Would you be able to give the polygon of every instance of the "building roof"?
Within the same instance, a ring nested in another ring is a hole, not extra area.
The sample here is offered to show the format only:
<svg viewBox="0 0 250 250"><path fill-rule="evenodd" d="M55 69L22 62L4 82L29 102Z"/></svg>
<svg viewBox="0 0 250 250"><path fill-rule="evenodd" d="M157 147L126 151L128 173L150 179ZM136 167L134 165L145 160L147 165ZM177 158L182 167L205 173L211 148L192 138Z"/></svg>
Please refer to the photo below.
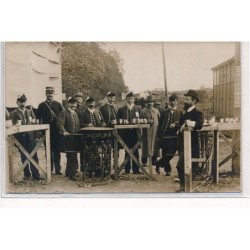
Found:
<svg viewBox="0 0 250 250"><path fill-rule="evenodd" d="M227 60L212 68L210 69L213 71L218 70L216 69L220 68L225 65L229 63L234 61L234 57L231 58Z"/></svg>

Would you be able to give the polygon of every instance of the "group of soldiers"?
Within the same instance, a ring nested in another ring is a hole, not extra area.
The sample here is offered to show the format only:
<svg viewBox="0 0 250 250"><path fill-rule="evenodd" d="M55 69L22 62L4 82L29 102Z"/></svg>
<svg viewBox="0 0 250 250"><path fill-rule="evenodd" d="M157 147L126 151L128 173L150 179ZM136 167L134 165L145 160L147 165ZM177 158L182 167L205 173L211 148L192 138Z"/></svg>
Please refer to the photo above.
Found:
<svg viewBox="0 0 250 250"><path fill-rule="evenodd" d="M178 174L180 182L180 189L183 189L184 183L184 168L183 131L186 125L193 127L192 138L192 157L199 155L199 146L197 130L201 129L203 125L203 115L195 106L199 99L197 92L193 90L189 90L185 96L184 110L178 109L178 96L174 94L170 96L167 108L162 111L154 107L154 101L151 95L146 98L146 107L142 108L139 106L135 105L135 96L132 91L126 94L126 104L119 109L115 103L116 95L114 92L110 91L106 94L107 102L97 110L94 98L88 97L85 103L83 93L76 93L73 97L69 97L67 101L67 107L65 108L58 102L54 100L55 91L53 87L46 87L46 100L39 104L35 117L33 111L26 108L26 104L27 98L23 95L17 97L17 108L11 112L9 117L15 126L17 120L21 120L21 124L30 124L33 119L38 119L40 124L50 124L51 169L57 175L62 175L60 160L60 141L61 136L67 136L71 134L76 134L82 127L110 127L117 124L121 121L125 124L134 124L135 119L144 118L151 124L151 149L153 153L152 161L155 166L155 171L160 175L160 169L163 168L166 176L171 175L172 168L170 162L178 150L179 154L179 159L177 165ZM77 153L73 152L66 153L67 160L65 175L75 182L78 178L78 162ZM31 132L17 134L17 138L26 150L30 153L34 147L35 143L39 136ZM132 149L138 141L138 136L135 129L125 129L121 134L121 136L128 147ZM24 170L24 178L28 179L32 176L36 180L42 179L38 170L30 163L30 169L27 165ZM127 161L124 171L125 174L129 174L132 168L133 174L142 174L137 164L133 161L131 167L131 161ZM147 163L147 150L143 142L141 161L145 167ZM84 157L83 152L80 155L80 168L83 172ZM137 148L134 152L135 157L139 160L139 152ZM26 160L25 155L20 151L22 163ZM38 161L36 153L33 160ZM160 157L160 149L162 149L162 156ZM128 157L126 152L125 157Z"/></svg>

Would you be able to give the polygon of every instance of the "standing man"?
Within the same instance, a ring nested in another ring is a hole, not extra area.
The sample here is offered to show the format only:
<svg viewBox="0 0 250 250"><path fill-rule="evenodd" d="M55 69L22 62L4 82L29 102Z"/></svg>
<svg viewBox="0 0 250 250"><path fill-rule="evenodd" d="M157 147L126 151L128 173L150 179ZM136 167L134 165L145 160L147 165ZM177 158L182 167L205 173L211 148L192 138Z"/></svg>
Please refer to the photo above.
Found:
<svg viewBox="0 0 250 250"><path fill-rule="evenodd" d="M95 101L92 97L88 97L86 100L86 103L87 109L82 111L78 114L80 122L80 126L81 128L86 127L102 127L107 125L105 123L104 125L103 119L100 113L96 108L95 110Z"/></svg>
<svg viewBox="0 0 250 250"><path fill-rule="evenodd" d="M100 112L104 120L104 121L108 127L110 127L115 123L113 122L117 123L117 113L118 109L116 105L114 103L116 96L114 92L110 91L107 94L107 103L100 107Z"/></svg>
<svg viewBox="0 0 250 250"><path fill-rule="evenodd" d="M184 189L185 174L184 171L184 154L183 131L186 125L193 128L193 130L191 133L191 152L192 158L197 158L199 157L200 147L199 143L198 132L195 130L200 130L203 126L204 117L202 113L203 112L198 111L195 105L199 102L199 100L198 93L194 90L189 90L185 96L186 96L184 106L184 111L185 113L181 116L180 123L180 131L178 141L179 160L177 164L177 169L180 181L180 190L178 191L183 191ZM194 163L193 162L192 167L194 167Z"/></svg>
<svg viewBox="0 0 250 250"><path fill-rule="evenodd" d="M46 87L46 101L39 104L38 109L38 118L42 124L49 124L50 126L50 135L51 157L51 170L52 172L55 166L55 173L58 175L62 175L60 161L60 135L59 130L57 124L57 120L59 113L64 110L63 109L62 105L58 102L54 100L54 87Z"/></svg>
<svg viewBox="0 0 250 250"><path fill-rule="evenodd" d="M159 150L157 146L157 135L158 123L160 115L160 114L159 110L153 107L154 105L154 101L152 96L151 95L147 97L146 102L146 106L142 111L142 117L147 119L147 121L151 124L150 128L151 132L151 151L153 155L152 158L152 163L154 164L157 159L157 156L159 156ZM142 145L142 164L145 165L147 164L147 154L148 156L147 147L147 141L148 140L144 139Z"/></svg>
<svg viewBox="0 0 250 250"><path fill-rule="evenodd" d="M17 103L18 107L15 110L10 113L10 117L9 117L12 121L13 125L16 125L18 120L21 120L21 124L23 125L27 125L31 124L32 119L35 119L35 116L32 110L28 110L26 107L26 103L27 99L25 95L23 94L22 96L18 96L17 99ZM30 154L36 145L36 142L35 133L33 132L26 132L22 133L18 133L14 136L25 149ZM31 173L34 180L43 180L44 178L40 176L38 169L30 162L30 169L28 164L24 169L24 179L26 180L30 179ZM26 157L19 149L19 151L21 155L21 160L22 164L26 161ZM38 163L38 159L37 154L36 152L33 157L36 162Z"/></svg>
<svg viewBox="0 0 250 250"><path fill-rule="evenodd" d="M177 150L177 133L179 129L179 123L182 112L181 110L177 108L178 102L178 98L176 94L172 94L169 98L169 105L168 109L164 110L161 115L160 118L158 130L158 135L160 147L162 148L162 158L156 162L156 171L159 175L160 173L160 167L164 168L166 176L170 176L171 174L171 167L170 162L171 160L174 156Z"/></svg>
<svg viewBox="0 0 250 250"><path fill-rule="evenodd" d="M126 101L127 101L126 105L118 109L117 117L118 121L120 119L125 119L128 123L129 124L133 124L133 119L136 118L140 118L141 116L141 111L140 107L139 107L134 104L135 100L135 98L133 93L131 90L126 96ZM132 149L138 140L138 136L137 134L136 129L127 129L123 131L122 135L121 135L124 141L129 148ZM134 174L142 174L139 170L139 166L133 161L132 165L132 169ZM130 160L126 163L125 168L125 174L129 174L131 169L131 164ZM139 153L138 148L134 153L139 162ZM126 151L125 156L125 158L129 156Z"/></svg>
<svg viewBox="0 0 250 250"><path fill-rule="evenodd" d="M83 100L84 100L83 94L80 92L79 92L75 94L74 97L77 101L77 105L76 112L78 113L84 110L85 108Z"/></svg>
<svg viewBox="0 0 250 250"><path fill-rule="evenodd" d="M64 136L67 136L71 134L75 134L79 131L80 127L80 124L78 116L76 112L75 112L77 105L77 100L73 97L69 97L68 100L68 107L67 109L60 112L58 118L58 125L60 133ZM66 176L70 178L71 180L76 181L77 181L77 172L78 164L77 153L75 152L69 152L65 154L67 158L66 169Z"/></svg>

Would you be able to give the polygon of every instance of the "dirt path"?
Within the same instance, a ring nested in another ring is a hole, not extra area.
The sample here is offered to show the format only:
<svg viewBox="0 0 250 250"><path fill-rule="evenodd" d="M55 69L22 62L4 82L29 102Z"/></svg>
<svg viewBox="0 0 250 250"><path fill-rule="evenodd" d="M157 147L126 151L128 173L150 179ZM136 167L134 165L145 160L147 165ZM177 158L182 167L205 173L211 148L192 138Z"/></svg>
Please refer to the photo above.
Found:
<svg viewBox="0 0 250 250"><path fill-rule="evenodd" d="M48 184L44 181L35 181L31 180L27 181L22 181L22 174L20 175L18 184L10 184L9 192L13 194L30 193L41 193L56 194L65 193L70 194L77 193L75 194L94 193L175 193L179 187L179 183L174 180L177 176L176 165L178 157L175 157L171 162L173 171L171 176L165 176L162 168L159 176L153 169L153 174L154 180L147 180L144 175L136 175L132 174L126 175L121 175L117 181L110 180L110 182L106 184L95 186L84 186L83 181L75 182L70 180L63 175L63 176L52 175L52 182ZM240 178L238 177L231 176L231 162L229 162L220 168L220 180L218 185L214 185L212 181L210 180L201 186L202 181L193 181L193 188L196 188L196 192L240 192ZM222 146L220 150L221 155L220 156L221 159L229 154L230 148L222 142ZM20 160L17 150L15 153L15 169L18 168ZM65 154L62 154L62 159L61 159L63 171L65 170L66 164L66 159ZM39 152L39 159L44 159L44 149L42 148ZM40 160L39 163L45 169L45 161ZM124 152L121 152L121 155L119 159L120 163L122 161Z"/></svg>

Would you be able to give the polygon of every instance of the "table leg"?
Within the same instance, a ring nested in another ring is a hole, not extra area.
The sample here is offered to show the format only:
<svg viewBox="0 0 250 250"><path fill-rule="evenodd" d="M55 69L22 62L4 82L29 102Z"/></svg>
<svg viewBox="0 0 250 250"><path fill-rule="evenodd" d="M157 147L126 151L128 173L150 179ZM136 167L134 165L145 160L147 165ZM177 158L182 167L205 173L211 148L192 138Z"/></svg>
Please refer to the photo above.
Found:
<svg viewBox="0 0 250 250"><path fill-rule="evenodd" d="M118 139L116 135L117 131L115 131L114 136L114 179L117 180L118 176Z"/></svg>
<svg viewBox="0 0 250 250"><path fill-rule="evenodd" d="M148 155L148 159L149 173L151 177L153 175L152 166L152 152L151 133L150 128L151 127L147 128L147 147Z"/></svg>
<svg viewBox="0 0 250 250"><path fill-rule="evenodd" d="M219 170L218 172L219 164L219 132L218 130L214 130L214 148L213 157L212 174L214 183L216 183L216 185L219 181Z"/></svg>
<svg viewBox="0 0 250 250"><path fill-rule="evenodd" d="M51 182L51 161L50 146L50 130L48 129L45 130L46 146L46 155L47 171L47 182Z"/></svg>

